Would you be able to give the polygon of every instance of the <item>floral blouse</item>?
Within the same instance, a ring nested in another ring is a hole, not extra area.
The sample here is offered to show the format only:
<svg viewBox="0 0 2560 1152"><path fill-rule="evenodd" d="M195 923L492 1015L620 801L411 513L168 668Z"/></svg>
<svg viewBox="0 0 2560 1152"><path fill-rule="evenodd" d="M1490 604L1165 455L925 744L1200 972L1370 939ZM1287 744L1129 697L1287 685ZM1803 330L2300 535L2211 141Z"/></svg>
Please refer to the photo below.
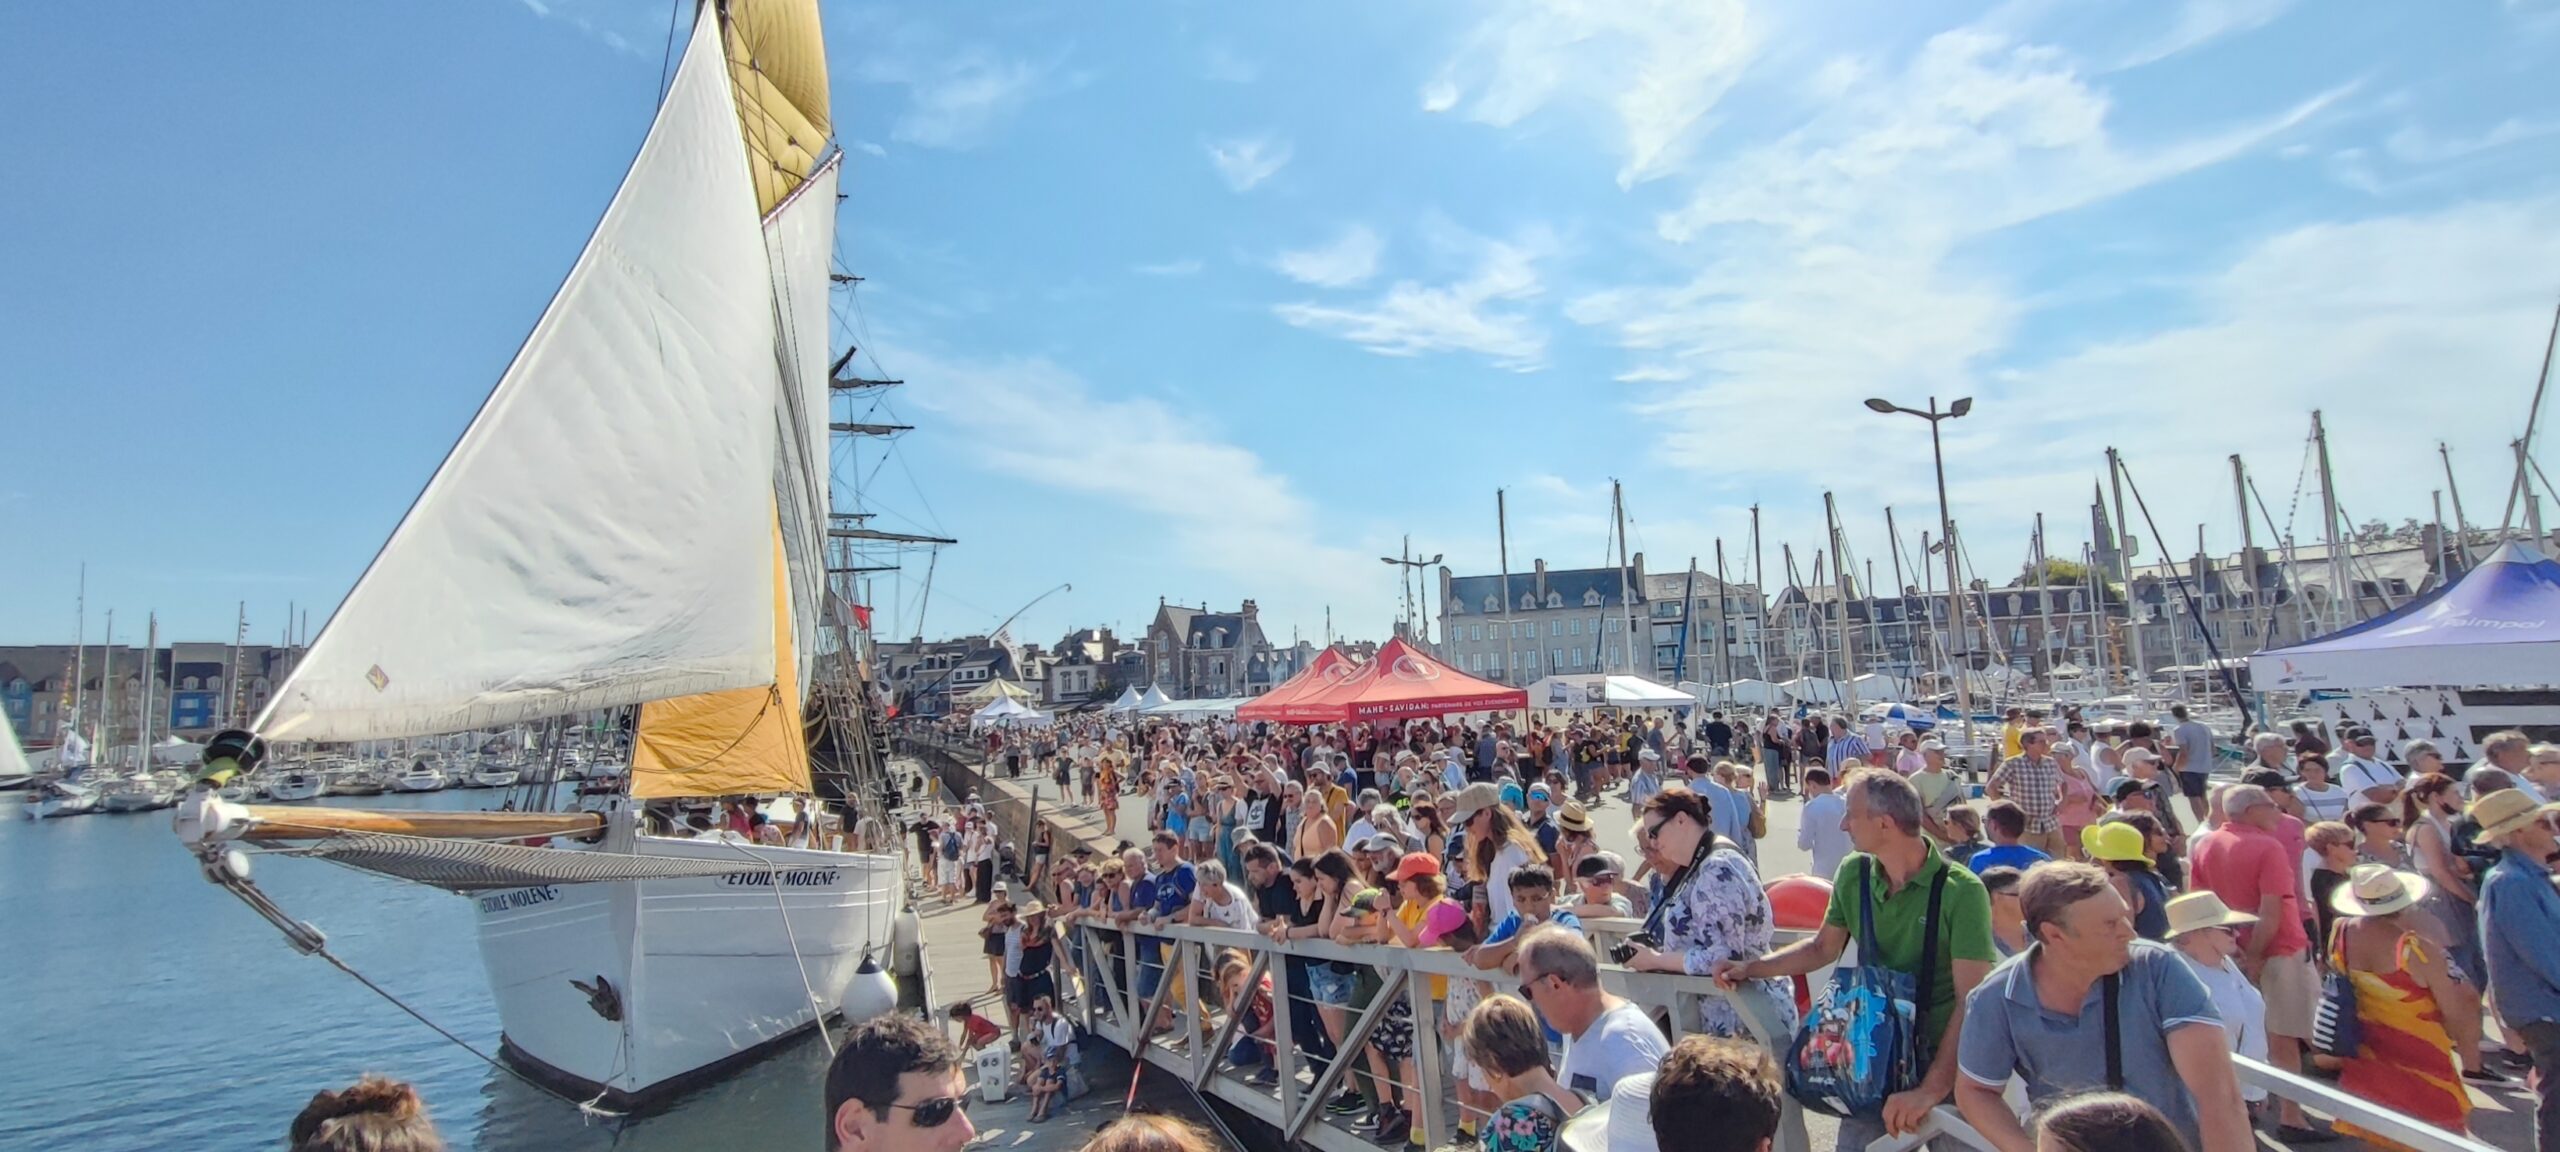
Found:
<svg viewBox="0 0 2560 1152"><path fill-rule="evenodd" d="M1543 1094L1533 1094L1505 1103L1488 1116L1480 1140L1481 1152L1547 1152L1557 1146L1560 1130L1567 1117L1562 1108Z"/></svg>
<svg viewBox="0 0 2560 1152"><path fill-rule="evenodd" d="M1710 977L1717 962L1754 960L1772 950L1774 913L1752 865L1731 847L1720 847L1708 854L1680 900L1665 913L1664 952L1681 957L1686 974ZM1738 1010L1725 997L1701 997L1701 1030L1714 1035L1742 1038L1751 1036ZM1798 1023L1794 998L1786 982L1776 977L1758 981L1780 1013L1780 1038L1791 1036Z"/></svg>

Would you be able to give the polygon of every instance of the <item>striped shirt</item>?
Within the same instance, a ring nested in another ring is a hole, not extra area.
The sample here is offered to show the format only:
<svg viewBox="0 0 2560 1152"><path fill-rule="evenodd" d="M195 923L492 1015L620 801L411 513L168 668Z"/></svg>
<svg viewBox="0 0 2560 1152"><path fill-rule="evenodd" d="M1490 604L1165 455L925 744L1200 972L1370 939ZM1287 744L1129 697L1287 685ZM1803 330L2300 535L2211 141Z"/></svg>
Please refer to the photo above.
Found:
<svg viewBox="0 0 2560 1152"><path fill-rule="evenodd" d="M1845 760L1852 758L1864 759L1870 751L1868 743L1858 735L1853 733L1830 740L1825 756L1826 765L1836 778Z"/></svg>
<svg viewBox="0 0 2560 1152"><path fill-rule="evenodd" d="M1986 784L2024 809L2027 818L2026 831L2030 834L2051 832L2057 829L2057 812L2062 784L2058 763L2050 758L2022 754L2003 761L1993 772Z"/></svg>

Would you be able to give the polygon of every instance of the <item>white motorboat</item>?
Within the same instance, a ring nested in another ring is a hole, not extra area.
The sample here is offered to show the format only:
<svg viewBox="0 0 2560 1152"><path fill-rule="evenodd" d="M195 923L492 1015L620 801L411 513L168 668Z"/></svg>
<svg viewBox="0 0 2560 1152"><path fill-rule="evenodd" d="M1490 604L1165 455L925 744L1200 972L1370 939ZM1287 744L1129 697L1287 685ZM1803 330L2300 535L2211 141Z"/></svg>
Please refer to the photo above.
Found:
<svg viewBox="0 0 2560 1152"><path fill-rule="evenodd" d="M448 779L432 753L415 760L390 781L391 790L402 793L420 793L440 791L448 786Z"/></svg>
<svg viewBox="0 0 2560 1152"><path fill-rule="evenodd" d="M97 811L113 814L143 812L173 806L179 791L161 778L148 774L121 778L101 784L97 791Z"/></svg>
<svg viewBox="0 0 2560 1152"><path fill-rule="evenodd" d="M521 777L521 770L514 765L494 762L487 762L476 768L470 775L471 786L477 788L504 788L514 786Z"/></svg>
<svg viewBox="0 0 2560 1152"><path fill-rule="evenodd" d="M386 789L385 773L377 766L367 763L358 763L345 766L330 774L327 783L326 795L367 796L382 794Z"/></svg>
<svg viewBox="0 0 2560 1152"><path fill-rule="evenodd" d="M38 786L24 806L26 817L39 820L88 814L98 810L99 794L96 786L87 782L53 781Z"/></svg>
<svg viewBox="0 0 2560 1152"><path fill-rule="evenodd" d="M807 733L853 729L851 747L870 748L867 712L834 712L870 692L847 648L821 642L836 629L828 606L830 286L841 157L829 127L818 0L726 0L692 6L694 25L643 145L583 252L493 393L360 578L274 691L253 727L268 740L344 746L526 728L614 710L633 727L629 793L666 799L814 793ZM209 744L207 779L184 804L175 828L224 887L250 895L226 863L232 841L304 841L306 854L471 896L507 1059L574 1098L628 1110L712 1080L828 1017L891 1011L896 988L863 959L889 956L904 891L898 857L642 835L633 797L603 797L606 811L480 813L240 808L211 790L258 759L255 737L225 732ZM883 828L885 781L858 777L845 794ZM482 763L470 783L503 787L523 778L515 764ZM559 428L581 429L577 451L560 451ZM528 805L545 808L559 791L536 787Z"/></svg>
<svg viewBox="0 0 2560 1152"><path fill-rule="evenodd" d="M328 776L324 770L308 766L292 766L280 772L270 773L266 788L268 798L280 802L299 802L312 800L326 794L328 787Z"/></svg>

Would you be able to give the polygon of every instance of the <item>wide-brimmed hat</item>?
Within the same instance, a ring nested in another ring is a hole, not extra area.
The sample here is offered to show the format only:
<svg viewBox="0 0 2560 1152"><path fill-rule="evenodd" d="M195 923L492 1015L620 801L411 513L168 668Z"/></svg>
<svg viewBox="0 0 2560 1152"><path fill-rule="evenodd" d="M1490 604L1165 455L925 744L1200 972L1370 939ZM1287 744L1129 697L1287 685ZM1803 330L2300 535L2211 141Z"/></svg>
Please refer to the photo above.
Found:
<svg viewBox="0 0 2560 1152"><path fill-rule="evenodd" d="M2415 906L2430 890L2429 882L2418 874L2399 871L2378 863L2358 864L2351 870L2348 881L2332 893L2330 902L2333 909L2345 915L2372 916L2387 915Z"/></svg>
<svg viewBox="0 0 2560 1152"><path fill-rule="evenodd" d="M1477 782L1469 784L1456 794L1450 810L1450 817L1453 824L1463 825L1478 812L1502 805L1502 794L1500 788L1491 782Z"/></svg>
<svg viewBox="0 0 2560 1152"><path fill-rule="evenodd" d="M2162 759L2158 754L2148 749L2136 747L2124 751L2121 756L2122 763L2128 767L2140 763L2157 763Z"/></svg>
<svg viewBox="0 0 2560 1152"><path fill-rule="evenodd" d="M2255 915L2233 911L2216 894L2209 891L2197 891L2174 898L2165 905L2168 924L2167 936L2172 939L2190 932L2213 927L2244 927L2259 922Z"/></svg>
<svg viewBox="0 0 2560 1152"><path fill-rule="evenodd" d="M1043 902L1035 900L1020 907L1017 911L1019 916L1026 918L1047 914L1048 908Z"/></svg>
<svg viewBox="0 0 2560 1152"><path fill-rule="evenodd" d="M1392 882L1400 882L1421 875L1439 876L1443 873L1437 858L1427 853L1411 852L1404 855L1386 879Z"/></svg>
<svg viewBox="0 0 2560 1152"><path fill-rule="evenodd" d="M1592 823L1586 810L1576 803L1568 802L1563 807L1557 819L1557 826L1561 831L1579 834L1589 834L1592 829Z"/></svg>
<svg viewBox="0 0 2560 1152"><path fill-rule="evenodd" d="M2517 789L2501 789L2476 798L2466 811L2480 826L2480 834L2485 837L2496 836L2521 828L2545 809L2560 806L2538 805L2532 797Z"/></svg>
<svg viewBox="0 0 2560 1152"><path fill-rule="evenodd" d="M2141 830L2129 823L2117 822L2091 825L2082 830L2081 839L2084 852L2093 859L2105 861L2150 861L2145 837Z"/></svg>

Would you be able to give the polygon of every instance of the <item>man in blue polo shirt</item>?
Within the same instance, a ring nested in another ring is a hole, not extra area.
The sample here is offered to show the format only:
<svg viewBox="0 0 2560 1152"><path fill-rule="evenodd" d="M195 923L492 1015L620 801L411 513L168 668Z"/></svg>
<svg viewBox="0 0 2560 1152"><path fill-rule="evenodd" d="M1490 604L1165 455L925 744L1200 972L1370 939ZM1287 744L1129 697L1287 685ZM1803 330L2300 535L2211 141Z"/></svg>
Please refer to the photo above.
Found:
<svg viewBox="0 0 2560 1152"><path fill-rule="evenodd" d="M2248 1152L2256 1146L2224 1033L2209 990L2173 949L2135 938L2127 905L2101 869L2085 864L2055 861L2030 871L2017 890L2030 944L1999 966L1969 995L1959 1040L1957 1102L1962 1115L2000 1152L2032 1152L2037 1146L2003 1096L2013 1074L2022 1080L2032 1107L2039 1109L2083 1093L2114 1090L2135 1096L2157 1107L2197 1152Z"/></svg>
<svg viewBox="0 0 2560 1152"><path fill-rule="evenodd" d="M1178 838L1168 831L1158 831L1152 839L1153 871L1134 886L1132 906L1146 908L1145 917L1150 926L1162 927L1187 909L1198 886L1194 867L1180 858ZM1141 1002L1155 995L1164 973L1164 940L1151 936L1140 940L1139 994ZM1170 998L1150 1022L1150 1035L1170 1030Z"/></svg>

